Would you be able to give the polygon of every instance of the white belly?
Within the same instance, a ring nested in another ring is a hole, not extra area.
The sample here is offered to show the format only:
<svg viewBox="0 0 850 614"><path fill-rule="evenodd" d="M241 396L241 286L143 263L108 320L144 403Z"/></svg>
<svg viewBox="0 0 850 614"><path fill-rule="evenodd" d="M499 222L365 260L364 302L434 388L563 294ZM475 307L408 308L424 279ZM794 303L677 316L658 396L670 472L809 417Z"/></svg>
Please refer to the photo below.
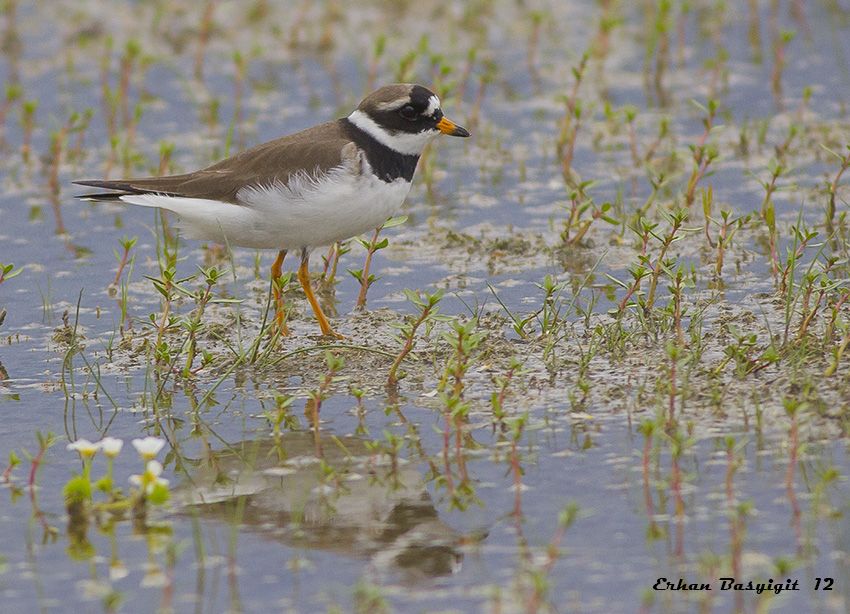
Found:
<svg viewBox="0 0 850 614"><path fill-rule="evenodd" d="M188 238L216 241L236 246L295 250L300 248L323 246L368 232L381 225L399 210L412 185L402 178L387 184L370 173L356 175L340 167L317 180L307 177L291 179L288 185L276 184L269 186L245 188L237 196L240 204L193 198L175 197L153 194L121 196L122 201L138 205L163 208L177 213L181 219L180 227Z"/></svg>

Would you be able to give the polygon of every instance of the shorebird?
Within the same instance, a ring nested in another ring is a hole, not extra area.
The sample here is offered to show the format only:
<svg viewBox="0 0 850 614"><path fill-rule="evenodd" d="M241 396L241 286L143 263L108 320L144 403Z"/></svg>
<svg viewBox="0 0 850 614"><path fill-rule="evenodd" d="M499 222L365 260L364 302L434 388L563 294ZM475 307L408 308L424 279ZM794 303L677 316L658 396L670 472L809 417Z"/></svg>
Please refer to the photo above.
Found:
<svg viewBox="0 0 850 614"><path fill-rule="evenodd" d="M392 84L379 89L367 96L349 116L264 143L194 172L170 176L112 180L80 180L73 183L112 191L84 194L77 198L98 201L115 201L172 211L180 217L180 226L187 237L238 246L279 250L271 269L277 331L287 334L281 291L277 283L287 251L300 250L300 262L297 277L314 312L323 335L337 337L314 294L309 275L309 259L312 249L341 241L379 227L400 209L409 191L419 158L426 145L439 134L468 137L470 132L443 116L439 97L424 86L413 84Z"/></svg>

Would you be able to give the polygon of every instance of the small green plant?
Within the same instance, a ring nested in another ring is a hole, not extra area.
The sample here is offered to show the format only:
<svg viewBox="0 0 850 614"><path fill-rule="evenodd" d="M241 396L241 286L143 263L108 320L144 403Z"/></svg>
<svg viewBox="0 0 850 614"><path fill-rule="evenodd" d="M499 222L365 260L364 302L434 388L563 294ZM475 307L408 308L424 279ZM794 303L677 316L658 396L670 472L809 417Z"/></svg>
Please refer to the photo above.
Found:
<svg viewBox="0 0 850 614"><path fill-rule="evenodd" d="M732 243L735 234L750 221L750 216L743 216L733 217L733 211L725 208L720 210L720 220L712 217L713 192L711 186L703 192L703 209L705 220L704 232L709 245L716 249L716 255L714 273L714 279L719 283L722 279L722 272L724 264L725 255ZM713 242L710 231L710 224L718 227L717 240Z"/></svg>
<svg viewBox="0 0 850 614"><path fill-rule="evenodd" d="M781 164L775 160L771 160L768 166L770 177L766 180L758 180L766 192L761 205L761 215L768 229L768 233L769 251L772 271L775 282L777 280L780 263L777 251L778 245L778 238L776 222L776 211L773 199L773 194L780 188L777 184L780 177L786 172L786 168Z"/></svg>
<svg viewBox="0 0 850 614"><path fill-rule="evenodd" d="M129 261L131 249L137 244L137 237L128 238L126 235L119 240L122 251L119 255L119 252L114 250L115 257L118 262L118 268L115 277L112 282L111 286L117 286L120 280L122 274Z"/></svg>
<svg viewBox="0 0 850 614"><path fill-rule="evenodd" d="M826 225L827 233L832 235L835 229L836 201L838 189L843 175L850 167L850 145L847 146L848 154L841 154L822 145L820 146L839 161L839 169L831 180L826 183L826 192L828 199L826 213Z"/></svg>
<svg viewBox="0 0 850 614"><path fill-rule="evenodd" d="M649 290L648 288L645 304L647 310L652 309L655 300L657 285L661 275L666 270L670 270L671 263L666 258L667 253L673 243L684 238L684 232L679 231L688 231L682 227L688 216L687 210L677 209L669 213L663 212L664 217L671 227L666 235L660 236L652 232L652 236L658 240L660 244L659 252L651 268Z"/></svg>
<svg viewBox="0 0 850 614"><path fill-rule="evenodd" d="M21 148L21 155L25 164L29 165L31 160L32 142L32 137L35 126L35 117L38 104L38 100L27 100L22 103L21 112L21 123L23 134Z"/></svg>
<svg viewBox="0 0 850 614"><path fill-rule="evenodd" d="M686 187L684 199L686 208L690 208L696 197L696 192L698 184L706 175L711 164L718 158L719 154L717 147L707 141L713 127L718 109L718 103L714 100L709 100L706 107L693 100L691 102L705 114L702 120L704 131L695 144L689 146L692 154L693 168Z"/></svg>
<svg viewBox="0 0 850 614"><path fill-rule="evenodd" d="M564 104L564 114L559 123L559 132L556 144L556 153L561 163L561 172L566 185L571 186L576 185L575 176L572 166L578 134L582 124L583 106L581 101L578 97L580 87L584 78L589 56L586 52L582 57L577 66L572 68L573 86L569 94L561 97L560 101Z"/></svg>
<svg viewBox="0 0 850 614"><path fill-rule="evenodd" d="M615 226L621 223L610 214L614 205L608 201L599 206L586 192L596 183L589 180L587 181L579 181L574 184L574 189L570 191L570 197L569 215L564 223L564 227L561 233L561 239L564 245L579 245L595 221L600 220Z"/></svg>
<svg viewBox="0 0 850 614"><path fill-rule="evenodd" d="M782 77L786 62L786 48L795 37L795 32L786 30L782 30L773 40L773 48L774 64L771 76L771 84L774 96L779 107L782 108Z"/></svg>
<svg viewBox="0 0 850 614"><path fill-rule="evenodd" d="M165 440L153 436L131 441L145 466L143 473L129 476L129 482L134 487L127 495L114 485L114 460L122 451L123 441L116 438L106 437L95 443L82 438L68 444L67 448L79 454L83 464L82 472L70 478L63 488L66 506L70 519L70 526L85 527L89 516L94 512L109 512L116 515L131 510L137 519L146 517L148 505L164 505L169 499L168 480L161 477L163 466L155 459L165 444ZM92 481L92 465L96 454L102 451L107 460L106 472L99 480ZM107 501L94 501L95 491L101 491L106 497Z"/></svg>
<svg viewBox="0 0 850 614"><path fill-rule="evenodd" d="M14 264L5 264L0 261L0 284L9 280L21 274L23 270L22 268L15 268Z"/></svg>
<svg viewBox="0 0 850 614"><path fill-rule="evenodd" d="M203 317L206 306L211 303L232 303L235 299L213 299L213 288L228 271L220 270L215 267L204 268L198 267L204 282L203 287L191 294L182 289L179 285L173 286L178 290L187 294L194 300L196 307L191 315L182 320L181 324L187 332L188 337L186 347L186 360L183 371L183 376L187 378L194 374L192 367L196 354L198 333L203 327ZM203 363L200 368L202 368L211 362L211 357L205 354Z"/></svg>
<svg viewBox="0 0 850 614"><path fill-rule="evenodd" d="M428 328L439 319L439 303L445 293L440 289L430 294L415 292L408 290L404 291L406 297L420 312L415 316L408 317L405 322L399 325L400 340L403 346L392 364L388 373L387 385L391 387L396 385L400 376L404 377L404 373L399 374L399 367L404 360L415 347L416 339L416 334L420 327L424 325Z"/></svg>
<svg viewBox="0 0 850 614"><path fill-rule="evenodd" d="M401 225L407 220L407 216L399 216L390 219L383 225L375 230L370 240L359 238L357 240L366 250L366 257L363 268L355 270L349 269L348 272L360 283L360 291L354 309L361 310L365 309L367 292L372 283L378 278L370 272L371 262L373 257L376 252L387 247L389 243L388 238L378 240L380 234L382 230L392 228Z"/></svg>
<svg viewBox="0 0 850 614"><path fill-rule="evenodd" d="M351 251L350 243L346 241L334 243L330 248L327 255L323 256L323 270L319 282L320 287L325 290L332 290L336 282L336 276L340 259L347 253Z"/></svg>

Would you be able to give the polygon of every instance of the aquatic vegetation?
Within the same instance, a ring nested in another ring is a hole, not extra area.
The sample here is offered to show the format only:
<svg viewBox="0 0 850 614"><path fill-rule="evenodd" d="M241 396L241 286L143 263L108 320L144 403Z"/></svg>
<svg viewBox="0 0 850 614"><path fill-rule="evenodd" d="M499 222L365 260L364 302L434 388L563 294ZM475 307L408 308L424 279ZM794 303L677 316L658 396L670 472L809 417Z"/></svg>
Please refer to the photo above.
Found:
<svg viewBox="0 0 850 614"><path fill-rule="evenodd" d="M84 541L85 529L92 514L97 515L106 511L116 517L132 509L135 519L146 517L148 505L162 505L169 500L169 481L161 477L163 466L155 459L165 444L165 440L153 437L135 439L131 442L144 463L144 473L130 475L127 480L136 488L126 495L114 484L114 463L123 446L123 440L111 437L107 437L96 443L81 438L67 445L67 449L75 451L79 454L83 464L82 472L69 479L62 490L69 519L69 530L77 534L77 545ZM98 451L102 451L107 460L106 473L96 481L92 480L92 462ZM93 486L106 495L107 501L94 501Z"/></svg>
<svg viewBox="0 0 850 614"><path fill-rule="evenodd" d="M366 250L366 256L363 268L354 270L349 268L348 272L360 283L360 290L354 307L361 310L366 308L366 296L369 288L377 278L375 275L370 273L372 258L376 252L385 248L389 245L389 240L385 238L378 242L378 238L382 230L392 228L401 225L407 220L407 216L398 216L389 220L382 226L375 230L370 240L366 240L361 238L356 239L359 244ZM333 280L333 273L329 278Z"/></svg>
<svg viewBox="0 0 850 614"><path fill-rule="evenodd" d="M429 328L440 319L439 314L439 302L443 297L444 291L438 290L432 293L422 293L405 290L405 294L409 301L415 305L419 311L418 315L409 317L406 322L398 325L402 348L390 367L387 377L387 385L391 387L396 385L398 380L405 375L399 372L400 365L415 347L417 330L424 325L426 329L426 335Z"/></svg>
<svg viewBox="0 0 850 614"><path fill-rule="evenodd" d="M8 281L22 273L23 269L19 268L16 269L14 263L6 264L0 263L0 284Z"/></svg>
<svg viewBox="0 0 850 614"><path fill-rule="evenodd" d="M131 442L134 448L142 459L147 462L155 459L156 457L166 444L165 440L156 437L148 436L147 437L134 439Z"/></svg>
<svg viewBox="0 0 850 614"><path fill-rule="evenodd" d="M0 100L3 196L0 235L9 264L0 264L0 403L4 412L2 492L8 492L0 570L8 581L7 607L21 611L99 603L109 612L140 603L169 612L191 603L213 610L387 611L424 609L547 611L841 609L841 590L762 595L655 591L655 573L705 584L720 578L826 578L845 558L850 330L847 199L850 140L842 101L847 11L836 3L563 2L559 3L385 3L365 11L343 3L247 3L242 10L212 0L195 6L152 3L69 4L4 2L0 14L5 85ZM270 283L263 279L265 252L184 241L178 219L110 204L73 202L69 180L84 174L173 175L341 112L365 91L394 80L426 82L476 130L457 151L425 150L404 213L368 235L323 249L317 296L346 339L315 337L305 298L278 256Z"/></svg>

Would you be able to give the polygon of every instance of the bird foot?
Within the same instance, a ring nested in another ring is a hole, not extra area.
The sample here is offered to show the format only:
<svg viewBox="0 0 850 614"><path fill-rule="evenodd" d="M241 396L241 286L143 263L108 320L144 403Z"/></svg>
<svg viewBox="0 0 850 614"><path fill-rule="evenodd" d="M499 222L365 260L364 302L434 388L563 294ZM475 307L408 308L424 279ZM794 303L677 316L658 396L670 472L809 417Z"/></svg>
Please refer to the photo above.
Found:
<svg viewBox="0 0 850 614"><path fill-rule="evenodd" d="M337 332L332 329L322 330L322 336L325 337L338 340L346 340L345 336Z"/></svg>

